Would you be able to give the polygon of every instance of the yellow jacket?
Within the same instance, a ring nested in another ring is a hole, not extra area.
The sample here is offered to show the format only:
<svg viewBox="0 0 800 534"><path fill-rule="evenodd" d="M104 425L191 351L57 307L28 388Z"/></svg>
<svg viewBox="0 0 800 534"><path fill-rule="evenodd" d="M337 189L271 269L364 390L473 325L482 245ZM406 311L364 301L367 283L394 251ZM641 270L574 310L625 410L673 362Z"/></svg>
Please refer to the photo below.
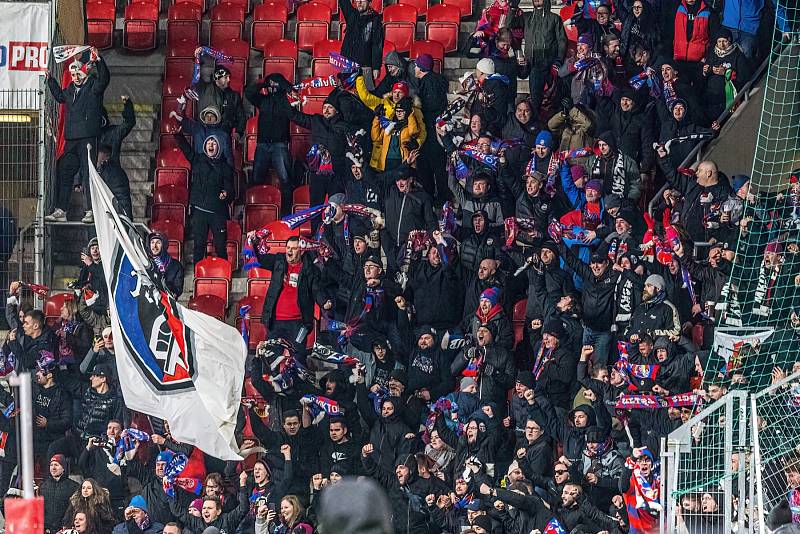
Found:
<svg viewBox="0 0 800 534"><path fill-rule="evenodd" d="M390 143L390 138L394 131L387 134L380 124L379 118L375 117L372 124L371 135L373 142L373 149L370 162L370 166L377 171L382 172L384 169ZM417 138L420 130L425 130L420 125L413 113L408 116L408 124L400 130L399 149L403 160L407 157L410 151L404 146L409 140Z"/></svg>
<svg viewBox="0 0 800 534"><path fill-rule="evenodd" d="M374 95L367 90L363 76L358 76L355 83L356 92L360 100L368 107L373 110L382 103L384 107L384 114L387 119L393 119L395 104L391 97L391 93L386 94L383 98ZM421 108L421 101L415 95L413 102L412 114L416 118L420 131L414 136L421 147L426 138L426 130ZM375 147L373 147L373 155L375 152Z"/></svg>

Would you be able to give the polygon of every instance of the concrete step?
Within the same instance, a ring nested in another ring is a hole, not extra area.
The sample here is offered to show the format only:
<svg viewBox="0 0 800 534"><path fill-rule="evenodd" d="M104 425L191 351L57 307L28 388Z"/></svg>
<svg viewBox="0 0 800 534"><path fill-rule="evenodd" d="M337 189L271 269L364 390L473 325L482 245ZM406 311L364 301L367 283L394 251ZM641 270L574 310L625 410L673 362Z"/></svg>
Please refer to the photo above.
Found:
<svg viewBox="0 0 800 534"><path fill-rule="evenodd" d="M154 151L124 151L120 156L120 161L123 167L126 171L134 169L151 169L151 161L155 153Z"/></svg>

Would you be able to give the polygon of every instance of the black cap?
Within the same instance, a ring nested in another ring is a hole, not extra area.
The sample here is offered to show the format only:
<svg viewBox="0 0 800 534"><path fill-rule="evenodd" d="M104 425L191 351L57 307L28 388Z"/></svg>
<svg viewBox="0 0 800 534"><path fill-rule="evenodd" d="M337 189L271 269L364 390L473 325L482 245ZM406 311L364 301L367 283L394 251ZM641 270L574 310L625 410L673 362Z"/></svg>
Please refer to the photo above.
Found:
<svg viewBox="0 0 800 534"><path fill-rule="evenodd" d="M90 376L113 376L110 367L106 364L99 363L95 365L90 373Z"/></svg>
<svg viewBox="0 0 800 534"><path fill-rule="evenodd" d="M546 322L543 326L542 333L551 335L555 337L560 338L564 336L566 332L562 323L560 320L551 320Z"/></svg>
<svg viewBox="0 0 800 534"><path fill-rule="evenodd" d="M408 382L408 378L406 372L401 369L395 369L390 372L389 379L394 379L404 385L402 386L407 386Z"/></svg>
<svg viewBox="0 0 800 534"><path fill-rule="evenodd" d="M369 254L364 261L364 265L368 264L366 263L371 263L375 264L381 268L383 268L383 264L380 258L380 257L375 254Z"/></svg>
<svg viewBox="0 0 800 534"><path fill-rule="evenodd" d="M590 259L590 263L603 263L607 261L608 261L608 257L598 252L594 252L593 254L592 252Z"/></svg>
<svg viewBox="0 0 800 534"><path fill-rule="evenodd" d="M533 389L535 385L535 382L533 374L530 370L519 370L516 377L516 381L530 389Z"/></svg>

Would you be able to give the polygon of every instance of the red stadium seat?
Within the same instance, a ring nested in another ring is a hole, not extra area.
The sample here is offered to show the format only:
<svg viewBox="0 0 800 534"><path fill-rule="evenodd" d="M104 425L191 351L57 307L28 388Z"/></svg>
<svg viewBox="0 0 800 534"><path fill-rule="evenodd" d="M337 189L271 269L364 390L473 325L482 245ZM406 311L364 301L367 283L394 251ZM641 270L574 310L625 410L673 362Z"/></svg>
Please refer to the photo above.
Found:
<svg viewBox="0 0 800 534"><path fill-rule="evenodd" d="M151 50L157 48L158 16L158 7L146 2L139 1L129 4L125 9L125 18L123 26L123 45L126 49L133 50Z"/></svg>
<svg viewBox="0 0 800 534"><path fill-rule="evenodd" d="M177 39L172 43L167 45L166 57L171 58L183 58L190 59L194 65L194 55L195 51L199 46L199 41L195 39L181 38L182 39Z"/></svg>
<svg viewBox="0 0 800 534"><path fill-rule="evenodd" d="M233 58L233 62L225 66L231 71L230 87L235 91L241 94L246 80L248 63L250 48L246 41L239 39L230 39L230 40L219 42L217 46L219 50Z"/></svg>
<svg viewBox="0 0 800 534"><path fill-rule="evenodd" d="M246 205L264 204L275 205L280 212L281 204L281 192L277 187L269 185L256 185L249 188L246 193Z"/></svg>
<svg viewBox="0 0 800 534"><path fill-rule="evenodd" d="M285 27L287 23L288 17L287 7L285 2L277 2L267 1L254 7L250 46L256 49L263 49L266 44L279 39L283 39Z"/></svg>
<svg viewBox="0 0 800 534"><path fill-rule="evenodd" d="M157 167L177 168L189 169L190 165L182 151L178 148L174 135L161 135L159 150L156 156L156 163Z"/></svg>
<svg viewBox="0 0 800 534"><path fill-rule="evenodd" d="M402 4L395 4L385 7L383 13L383 20L385 40L393 42L398 52L408 52L414 39L416 29L417 11L415 7Z"/></svg>
<svg viewBox="0 0 800 534"><path fill-rule="evenodd" d="M326 77L330 75L336 75L339 71L329 63L330 52L340 52L342 43L340 40L333 40L327 39L316 43L313 47L311 64L312 70L312 77Z"/></svg>
<svg viewBox="0 0 800 534"><path fill-rule="evenodd" d="M290 133L290 155L294 161L304 161L307 153L311 146L311 140L310 133Z"/></svg>
<svg viewBox="0 0 800 534"><path fill-rule="evenodd" d="M299 49L309 51L313 48L314 43L328 39L329 30L331 19L331 10L327 5L312 1L301 5L297 11L297 23L296 42Z"/></svg>
<svg viewBox="0 0 800 534"><path fill-rule="evenodd" d="M168 219L175 221L182 226L185 227L186 221L186 214L184 206L180 204L153 204L151 208L151 220L155 221Z"/></svg>
<svg viewBox="0 0 800 534"><path fill-rule="evenodd" d="M186 88L190 86L192 81L191 77L177 76L173 76L173 77L165 79L162 85L162 96L173 96L177 97L183 94Z"/></svg>
<svg viewBox="0 0 800 534"><path fill-rule="evenodd" d="M66 292L50 294L45 301L43 311L47 325L52 327L60 322L61 309L65 301L75 299L75 295L72 293Z"/></svg>
<svg viewBox="0 0 800 534"><path fill-rule="evenodd" d="M266 44L263 49L264 57L267 58L283 57L292 59L296 62L298 58L298 46L294 41L287 39L280 39Z"/></svg>
<svg viewBox="0 0 800 534"><path fill-rule="evenodd" d="M195 264L194 271L195 276L194 281L194 296L205 295L209 294L214 295L222 299L227 308L231 282L232 268L231 264L228 260L215 257L206 257Z"/></svg>
<svg viewBox="0 0 800 534"><path fill-rule="evenodd" d="M245 21L246 9L243 5L230 2L222 2L214 6L210 11L210 46L217 48L222 42L234 39L241 39L243 26Z"/></svg>
<svg viewBox="0 0 800 534"><path fill-rule="evenodd" d="M189 41L199 42L201 12L199 7L193 4L182 2L169 7L167 21L167 42L168 46L182 43L184 39L188 42Z"/></svg>
<svg viewBox="0 0 800 534"><path fill-rule="evenodd" d="M458 7L460 11L460 17L465 18L470 17L473 13L473 0L446 0L445 5L452 5Z"/></svg>
<svg viewBox="0 0 800 534"><path fill-rule="evenodd" d="M575 5L573 4L562 6L559 12L560 17L564 23L564 27L567 37L567 39L573 43L577 43L578 35L577 27L573 24L569 24L568 21L575 15Z"/></svg>
<svg viewBox="0 0 800 534"><path fill-rule="evenodd" d="M200 312L215 318L221 321L225 320L226 301L218 296L211 294L205 294L201 295L196 295L191 298L188 303L189 309Z"/></svg>
<svg viewBox="0 0 800 534"><path fill-rule="evenodd" d="M326 6L330 9L332 15L336 15L339 13L338 0L313 0Z"/></svg>
<svg viewBox="0 0 800 534"><path fill-rule="evenodd" d="M169 185L163 185L155 188L153 195L153 204L178 204L182 205L186 208L188 208L189 193L188 188L178 185L173 184Z"/></svg>
<svg viewBox="0 0 800 534"><path fill-rule="evenodd" d="M237 304L238 308L248 305L251 307L248 313L250 319L259 319L263 316L264 298L263 296L252 295L248 295L239 300ZM239 310L237 308L237 316Z"/></svg>
<svg viewBox="0 0 800 534"><path fill-rule="evenodd" d="M258 267L255 267L248 270L247 285L247 296L265 296L271 279L271 272L270 270Z"/></svg>
<svg viewBox="0 0 800 534"><path fill-rule="evenodd" d="M175 185L188 190L189 178L189 171L183 168L163 167L159 167L155 169L154 186L157 189L164 186Z"/></svg>
<svg viewBox="0 0 800 534"><path fill-rule="evenodd" d="M419 16L424 16L429 8L429 0L404 0L400 3L414 7L416 9Z"/></svg>
<svg viewBox="0 0 800 534"><path fill-rule="evenodd" d="M253 163L257 142L258 120L258 111L256 114L248 119L246 125L246 130L244 144L245 144L244 157L246 163L251 164Z"/></svg>
<svg viewBox="0 0 800 534"><path fill-rule="evenodd" d="M267 224L265 227L270 233L271 238L267 242L270 247L270 253L278 253L285 252L285 242L290 237L300 235L299 229L290 229L281 221L274 221Z"/></svg>
<svg viewBox="0 0 800 534"><path fill-rule="evenodd" d="M87 33L87 44L94 46L99 49L107 49L113 47L113 36L116 18L115 9L115 2L106 0L104 1L89 1L86 5Z"/></svg>
<svg viewBox="0 0 800 534"><path fill-rule="evenodd" d="M205 1L203 0L180 0L180 3L189 3L196 6L200 9L201 14L205 12Z"/></svg>
<svg viewBox="0 0 800 534"><path fill-rule="evenodd" d="M412 44L409 57L415 58L422 54L426 53L431 55L434 61L434 71L438 73L442 72L445 50L443 45L437 41L423 40L421 41L415 41Z"/></svg>
<svg viewBox="0 0 800 534"><path fill-rule="evenodd" d="M293 191L292 198L293 203L292 208L293 213L301 210L310 207L310 192L309 185L305 184L298 187Z"/></svg>
<svg viewBox="0 0 800 534"><path fill-rule="evenodd" d="M526 316L527 298L519 301L514 305L513 312L512 325L514 333L514 340L515 346L523 340L526 321Z"/></svg>
<svg viewBox="0 0 800 534"><path fill-rule="evenodd" d="M169 116L173 110L180 115L181 114L180 107L178 100L179 96L162 96L162 100L160 118L160 133L165 134L176 133L178 126L177 120ZM190 104L193 106L193 101L190 99L186 99L186 116L192 116L192 108Z"/></svg>
<svg viewBox="0 0 800 534"><path fill-rule="evenodd" d="M284 39L280 39L267 44L263 49L264 57L262 75L265 77L273 73L281 73L290 83L294 83L296 79L296 67L298 56L298 49L296 43L290 40Z"/></svg>
<svg viewBox="0 0 800 534"><path fill-rule="evenodd" d="M244 216L245 232L261 229L269 223L279 219L279 212L276 206L270 205L256 204L258 205L245 205L244 212Z"/></svg>
<svg viewBox="0 0 800 534"><path fill-rule="evenodd" d="M435 41L441 43L444 48L445 53L456 51L458 48L458 36L460 21L460 13L458 8L452 5L439 4L431 7L428 11L426 19L425 29L426 39L430 41Z"/></svg>
<svg viewBox="0 0 800 534"><path fill-rule="evenodd" d="M247 321L247 329L249 342L247 347L251 350L255 350L260 342L267 339L267 331L265 326L260 320L252 320Z"/></svg>
<svg viewBox="0 0 800 534"><path fill-rule="evenodd" d="M185 57L167 57L165 61L165 68L164 75L165 79L184 78L192 80L194 65L194 59Z"/></svg>

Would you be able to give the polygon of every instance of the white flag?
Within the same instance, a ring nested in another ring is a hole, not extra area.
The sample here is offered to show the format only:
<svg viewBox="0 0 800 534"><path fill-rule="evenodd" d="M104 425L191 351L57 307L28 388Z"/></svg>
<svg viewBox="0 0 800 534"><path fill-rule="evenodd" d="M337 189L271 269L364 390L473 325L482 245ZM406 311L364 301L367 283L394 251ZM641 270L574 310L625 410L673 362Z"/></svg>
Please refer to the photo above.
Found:
<svg viewBox="0 0 800 534"><path fill-rule="evenodd" d="M105 276L107 282L118 373L126 407L167 420L175 440L195 446L210 455L225 460L240 460L234 434L242 387L247 349L241 336L236 329L213 318L180 305L166 289L159 271L154 267L142 238L129 219L117 213L112 203L112 195L90 161L90 180L92 207Z"/></svg>

